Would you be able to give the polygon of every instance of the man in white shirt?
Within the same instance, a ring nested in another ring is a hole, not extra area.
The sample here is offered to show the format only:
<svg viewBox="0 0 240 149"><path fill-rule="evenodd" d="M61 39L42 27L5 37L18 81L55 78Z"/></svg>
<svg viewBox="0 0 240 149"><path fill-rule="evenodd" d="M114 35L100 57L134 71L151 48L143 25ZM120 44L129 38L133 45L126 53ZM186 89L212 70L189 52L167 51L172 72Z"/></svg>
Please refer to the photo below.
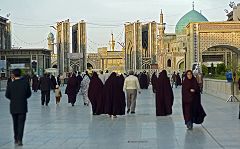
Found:
<svg viewBox="0 0 240 149"><path fill-rule="evenodd" d="M128 114L131 110L131 114L135 114L136 102L137 95L137 91L140 90L139 80L138 79L135 75L134 77L134 73L135 72L131 71L129 72L129 76L125 79L123 89L126 90L127 98L127 108L128 108L127 112ZM140 91L138 92L141 93Z"/></svg>

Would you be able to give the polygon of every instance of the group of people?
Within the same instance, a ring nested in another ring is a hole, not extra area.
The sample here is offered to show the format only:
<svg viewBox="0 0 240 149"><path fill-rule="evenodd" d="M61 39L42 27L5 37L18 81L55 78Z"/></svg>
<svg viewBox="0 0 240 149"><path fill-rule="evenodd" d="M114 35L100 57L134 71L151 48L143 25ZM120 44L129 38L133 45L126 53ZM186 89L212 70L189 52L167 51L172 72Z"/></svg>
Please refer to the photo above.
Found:
<svg viewBox="0 0 240 149"><path fill-rule="evenodd" d="M145 72L141 74L143 79L135 76L133 71L131 71L127 74L118 74L114 72L110 73L107 70L105 74L101 71L100 73L94 72L90 75L86 72L82 74L78 73L78 76L74 73L69 74L65 92L68 96L68 102L74 106L78 92L83 95L84 105L88 106L90 101L92 109L92 115L98 115L105 114L115 118L119 115L125 115L125 111L128 113L135 114L137 94L141 92L141 83L144 84L144 88L148 86L150 81L144 83L145 79L151 80L152 87L155 94L156 106L156 116L167 116L172 114L172 109L174 101L174 97L171 82L166 70L163 70L159 75L155 72L150 79L145 78ZM23 133L27 110L27 100L31 95L30 85L29 80L25 77L21 77L21 69L15 69L12 73L12 81L7 85L6 96L10 101L10 112L13 118L15 144L22 145L22 141ZM193 129L193 123L199 124L203 123L206 114L201 104L201 90L202 86L198 81L191 70L188 70L184 75L184 79L180 81L182 85L182 106L185 123L188 129ZM32 87L34 91L40 88L41 92L41 99L42 105L48 105L50 98L50 90L54 89L56 97L56 103L58 104L62 95L59 86L59 84L55 77L45 74L39 79L33 76Z"/></svg>
<svg viewBox="0 0 240 149"><path fill-rule="evenodd" d="M194 76L193 71L189 70L184 74L183 80L182 81L179 74L175 76L175 71L172 77L176 77L176 82L181 82L182 86L182 106L185 123L187 127L190 131L193 127L193 123L198 124L204 123L203 122L206 115L206 114L201 104L201 96L203 84L202 83L202 78L200 78L200 74L198 73L197 72ZM156 74L157 73L153 73L151 80L153 88L153 91L156 95L156 115L159 116L164 116L171 115L172 113L172 108L174 100L174 97L171 83L166 70L164 70L159 74L158 78Z"/></svg>

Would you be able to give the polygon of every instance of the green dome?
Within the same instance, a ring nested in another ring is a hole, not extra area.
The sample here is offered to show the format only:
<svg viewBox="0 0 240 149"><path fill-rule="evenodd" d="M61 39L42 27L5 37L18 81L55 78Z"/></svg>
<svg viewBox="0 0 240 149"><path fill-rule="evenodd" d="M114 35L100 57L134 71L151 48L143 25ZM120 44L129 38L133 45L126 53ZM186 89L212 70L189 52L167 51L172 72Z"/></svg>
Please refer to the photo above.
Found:
<svg viewBox="0 0 240 149"><path fill-rule="evenodd" d="M187 25L192 22L208 22L207 18L202 15L202 14L195 10L191 10L191 11L184 15L178 22L175 29L176 34L181 34L184 30Z"/></svg>

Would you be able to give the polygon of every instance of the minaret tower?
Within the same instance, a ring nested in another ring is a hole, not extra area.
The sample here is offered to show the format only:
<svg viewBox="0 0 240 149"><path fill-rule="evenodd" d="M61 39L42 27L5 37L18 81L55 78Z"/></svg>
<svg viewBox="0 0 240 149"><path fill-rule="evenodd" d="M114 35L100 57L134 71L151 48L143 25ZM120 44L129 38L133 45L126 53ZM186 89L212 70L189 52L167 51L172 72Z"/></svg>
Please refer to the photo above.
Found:
<svg viewBox="0 0 240 149"><path fill-rule="evenodd" d="M165 31L165 27L164 20L162 19L164 19L162 10L161 9L160 19L159 34L160 48L161 52L163 52L164 46L163 42L164 40L163 41Z"/></svg>
<svg viewBox="0 0 240 149"><path fill-rule="evenodd" d="M51 50L51 54L55 54L54 49L54 41L55 39L53 34L51 33L49 33L48 36L47 41L48 39L48 49Z"/></svg>
<svg viewBox="0 0 240 149"><path fill-rule="evenodd" d="M111 41L109 42L110 46L110 50L113 51L114 51L115 47L115 42L114 37L112 32L111 37Z"/></svg>
<svg viewBox="0 0 240 149"><path fill-rule="evenodd" d="M161 11L160 17L159 32L159 47L157 60L158 62L158 66L160 69L164 69L165 67L165 53L166 51L164 49L164 41L165 27L164 18L162 10Z"/></svg>

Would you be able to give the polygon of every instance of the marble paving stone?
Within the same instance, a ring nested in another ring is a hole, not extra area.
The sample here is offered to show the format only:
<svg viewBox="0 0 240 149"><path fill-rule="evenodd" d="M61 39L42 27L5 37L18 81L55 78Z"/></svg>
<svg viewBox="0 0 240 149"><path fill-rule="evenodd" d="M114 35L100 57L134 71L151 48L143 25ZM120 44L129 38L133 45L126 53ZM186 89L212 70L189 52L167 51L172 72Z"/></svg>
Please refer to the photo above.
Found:
<svg viewBox="0 0 240 149"><path fill-rule="evenodd" d="M12 120L9 111L9 101L4 96L5 92L0 92L0 149L89 149L221 149L222 147L226 149L240 149L240 121L238 118L238 103L227 103L223 100L206 94L202 94L202 103L205 109L207 116L203 125L194 125L194 129L190 131L186 129L182 115L181 92L181 88L174 89L174 98L173 115L165 117L155 117L155 97L150 87L148 90L142 90L142 94L138 95L136 113L135 115L130 114L116 118L111 118L106 115L96 116L92 116L90 107L83 106L82 98L79 94L75 108L67 103L67 97L65 94L59 106L55 105L55 101L53 92L51 92L51 101L48 107L40 105L40 92L33 94L29 101L29 111L27 118L23 142L25 146L21 147L15 146L13 140ZM61 88L63 92L65 88Z"/></svg>

